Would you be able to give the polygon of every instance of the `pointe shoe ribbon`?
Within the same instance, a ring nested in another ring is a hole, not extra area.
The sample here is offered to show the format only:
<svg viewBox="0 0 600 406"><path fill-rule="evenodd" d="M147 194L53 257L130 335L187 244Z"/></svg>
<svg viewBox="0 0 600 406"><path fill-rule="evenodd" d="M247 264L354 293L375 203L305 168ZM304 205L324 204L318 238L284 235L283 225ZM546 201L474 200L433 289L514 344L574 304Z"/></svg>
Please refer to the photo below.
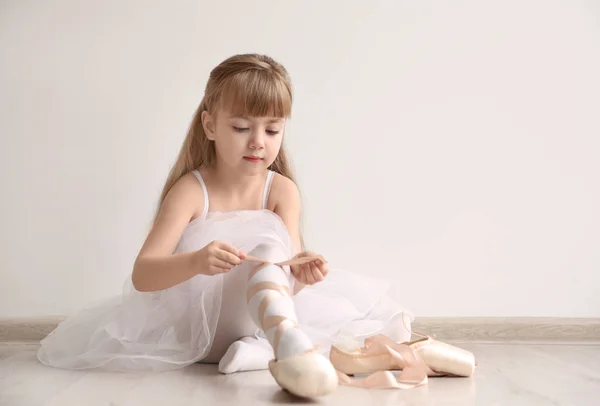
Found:
<svg viewBox="0 0 600 406"><path fill-rule="evenodd" d="M436 341L428 337L409 343L397 343L384 335L376 335L365 340L365 346L352 352L345 352L333 344L330 355L330 359L337 371L340 385L368 388L384 388L407 389L423 385L428 382L428 377L433 376L453 375L458 376L469 376L473 373L475 362L473 355L469 352L447 344ZM365 374L371 374L362 379L352 378L348 375ZM402 371L396 379L391 370L397 370Z"/></svg>
<svg viewBox="0 0 600 406"><path fill-rule="evenodd" d="M274 263L275 265L280 266L285 266L298 265L315 261L316 260L320 260L327 264L327 262L324 257L320 255L313 255L315 256L310 256L292 259L280 262ZM243 260L260 263L270 263L270 262L254 256L248 255Z"/></svg>
<svg viewBox="0 0 600 406"><path fill-rule="evenodd" d="M407 389L423 385L428 382L428 373L432 372L422 360L416 356L413 350L407 344L398 344L382 334L365 339L364 347L353 353L346 353L333 345L331 350L330 358L337 371L340 385L367 388L386 388ZM377 370L379 365L383 364L401 372L397 378L390 370ZM364 379L352 378L347 374L368 373L373 372Z"/></svg>

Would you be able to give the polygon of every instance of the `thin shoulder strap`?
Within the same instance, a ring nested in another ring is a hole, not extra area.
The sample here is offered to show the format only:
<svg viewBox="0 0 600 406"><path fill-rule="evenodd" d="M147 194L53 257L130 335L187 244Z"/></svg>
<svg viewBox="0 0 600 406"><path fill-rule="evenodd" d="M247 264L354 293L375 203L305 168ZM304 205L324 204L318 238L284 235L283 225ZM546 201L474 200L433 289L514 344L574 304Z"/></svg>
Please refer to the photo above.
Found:
<svg viewBox="0 0 600 406"><path fill-rule="evenodd" d="M263 195L263 203L262 207L263 209L267 209L267 205L269 194L271 187L271 185L275 172L270 170L268 173Z"/></svg>
<svg viewBox="0 0 600 406"><path fill-rule="evenodd" d="M207 215L209 208L209 199L207 189L204 181L199 171L197 169L193 171L193 172L196 177L200 183L202 187L204 196L204 207L203 212L201 216L203 218Z"/></svg>

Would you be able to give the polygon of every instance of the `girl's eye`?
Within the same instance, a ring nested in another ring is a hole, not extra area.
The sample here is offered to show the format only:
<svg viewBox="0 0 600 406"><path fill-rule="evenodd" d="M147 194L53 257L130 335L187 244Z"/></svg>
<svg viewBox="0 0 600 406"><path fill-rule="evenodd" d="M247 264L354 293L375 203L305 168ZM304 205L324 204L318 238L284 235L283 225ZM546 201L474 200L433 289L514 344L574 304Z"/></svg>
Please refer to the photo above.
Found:
<svg viewBox="0 0 600 406"><path fill-rule="evenodd" d="M240 132L240 133L244 132L249 131L249 128L233 126L233 128L236 132ZM273 136L278 134L280 132L277 130L266 130L266 133Z"/></svg>

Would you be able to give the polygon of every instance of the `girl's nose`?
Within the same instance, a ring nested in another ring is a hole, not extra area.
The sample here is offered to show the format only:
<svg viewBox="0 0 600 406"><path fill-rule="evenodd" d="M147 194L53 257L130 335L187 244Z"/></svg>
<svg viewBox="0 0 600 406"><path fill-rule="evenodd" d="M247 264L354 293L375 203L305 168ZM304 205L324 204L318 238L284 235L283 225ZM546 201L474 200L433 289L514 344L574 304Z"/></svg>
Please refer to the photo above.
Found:
<svg viewBox="0 0 600 406"><path fill-rule="evenodd" d="M249 145L251 149L260 149L264 148L264 138L261 133L261 131L254 131L251 136L249 141Z"/></svg>

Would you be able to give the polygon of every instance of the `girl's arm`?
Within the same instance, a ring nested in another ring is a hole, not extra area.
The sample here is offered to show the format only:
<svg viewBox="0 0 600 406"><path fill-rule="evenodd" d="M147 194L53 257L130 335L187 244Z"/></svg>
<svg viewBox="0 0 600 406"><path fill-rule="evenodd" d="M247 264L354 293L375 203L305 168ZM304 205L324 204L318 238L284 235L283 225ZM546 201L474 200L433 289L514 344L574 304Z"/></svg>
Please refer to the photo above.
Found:
<svg viewBox="0 0 600 406"><path fill-rule="evenodd" d="M197 213L202 212L204 203L204 195L194 175L190 173L181 178L172 188L164 200L156 220L137 257L134 266L132 276L132 283L136 290L145 292L163 290L183 282L202 272L202 269L198 269L196 252L192 252L173 255L176 246L191 218Z"/></svg>

